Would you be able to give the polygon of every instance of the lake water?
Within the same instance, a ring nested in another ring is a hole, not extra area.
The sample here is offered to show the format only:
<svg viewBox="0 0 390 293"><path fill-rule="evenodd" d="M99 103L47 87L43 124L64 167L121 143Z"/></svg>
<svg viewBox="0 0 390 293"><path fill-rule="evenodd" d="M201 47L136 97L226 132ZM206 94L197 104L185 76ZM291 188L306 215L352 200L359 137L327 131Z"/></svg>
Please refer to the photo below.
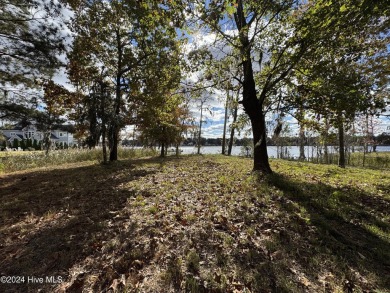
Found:
<svg viewBox="0 0 390 293"><path fill-rule="evenodd" d="M221 154L222 150L222 146L204 146L200 148L202 154ZM288 157L292 157L296 158L299 157L299 146L289 146L283 148L283 152L288 154ZM310 146L305 146L305 157L317 157L317 148ZM197 154L197 148L192 146L181 146L182 154ZM232 155L236 156L245 154L245 149L240 146L234 146L232 149ZM268 146L267 149L269 157L277 158L277 146ZM390 152L390 146L377 146L376 151L379 152ZM329 152L335 153L338 150L333 147L329 147ZM363 150L360 148L355 148L355 151Z"/></svg>

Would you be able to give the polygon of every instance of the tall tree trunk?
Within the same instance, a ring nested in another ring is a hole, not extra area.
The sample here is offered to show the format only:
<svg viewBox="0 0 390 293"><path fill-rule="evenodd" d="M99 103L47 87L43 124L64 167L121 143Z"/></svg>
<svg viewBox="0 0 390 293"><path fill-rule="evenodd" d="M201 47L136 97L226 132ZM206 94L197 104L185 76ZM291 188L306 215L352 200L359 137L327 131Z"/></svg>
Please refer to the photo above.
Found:
<svg viewBox="0 0 390 293"><path fill-rule="evenodd" d="M161 150L160 157L163 157L161 158L165 157L165 143L162 143L161 146Z"/></svg>
<svg viewBox="0 0 390 293"><path fill-rule="evenodd" d="M329 160L328 141L328 132L330 127L328 117L325 117L325 128L323 137L324 141L324 155L325 163L328 164L330 163Z"/></svg>
<svg viewBox="0 0 390 293"><path fill-rule="evenodd" d="M254 148L253 153L254 157L253 166L253 171L260 171L264 173L268 174L272 173L269 163L267 150L266 139L266 131L265 116L262 107L262 105L257 97L256 92L255 82L253 76L252 63L249 55L248 57L243 63L244 71L243 94L243 106L245 111L248 115L250 119L252 128L253 136L253 142Z"/></svg>
<svg viewBox="0 0 390 293"><path fill-rule="evenodd" d="M272 172L271 168L269 164L267 149L266 140L266 135L265 116L262 110L255 115L250 115L250 119L251 121L253 134L254 152L254 160L253 171L260 171L267 174L271 174Z"/></svg>
<svg viewBox="0 0 390 293"><path fill-rule="evenodd" d="M176 143L175 147L175 151L177 158L180 154L179 143Z"/></svg>
<svg viewBox="0 0 390 293"><path fill-rule="evenodd" d="M299 135L299 159L300 161L304 161L306 157L305 156L305 147L304 149L305 143L305 131L304 124L301 122L299 126L300 126Z"/></svg>
<svg viewBox="0 0 390 293"><path fill-rule="evenodd" d="M246 57L243 62L244 77L243 88L243 107L250 119L253 133L253 143L254 147L253 154L254 157L253 162L253 171L260 171L266 174L271 174L272 172L269 162L266 141L266 129L265 116L263 110L263 106L256 94L256 88L253 73L252 64L249 50Z"/></svg>
<svg viewBox="0 0 390 293"><path fill-rule="evenodd" d="M253 152L254 156L253 161L253 171L260 171L266 174L271 174L272 172L269 162L266 141L266 130L265 117L263 109L263 101L265 98L265 91L263 91L263 96L258 99L256 91L256 86L253 73L251 53L251 45L249 41L248 32L249 30L247 21L245 15L243 1L241 0L237 2L237 11L234 15L235 21L239 32L240 44L240 53L242 58L243 78L243 98L242 102L244 110L250 119L252 128L254 149Z"/></svg>
<svg viewBox="0 0 390 293"><path fill-rule="evenodd" d="M118 158L118 152L119 130L119 120L118 122L120 111L120 105L121 95L120 84L121 78L117 76L117 81L118 83L116 87L116 91L115 106L114 118L111 122L110 133L110 161L116 161Z"/></svg>
<svg viewBox="0 0 390 293"><path fill-rule="evenodd" d="M369 132L368 115L368 111L366 114L365 126L366 130L366 136L364 140L363 157L363 167L365 166L366 156L366 155L368 152L368 142Z"/></svg>
<svg viewBox="0 0 390 293"><path fill-rule="evenodd" d="M356 135L355 128L355 120L352 125L352 139L351 152L354 153L355 151L355 140L356 142L355 133Z"/></svg>
<svg viewBox="0 0 390 293"><path fill-rule="evenodd" d="M222 145L222 155L225 155L226 136L226 128L227 124L228 110L229 94L229 90L227 87L227 94L225 106L224 126L223 132Z"/></svg>
<svg viewBox="0 0 390 293"><path fill-rule="evenodd" d="M118 160L118 154L119 132L119 120L121 97L121 76L117 74L116 83L116 91L114 107L114 117L111 122L110 133L109 132L110 140L110 161L114 161Z"/></svg>
<svg viewBox="0 0 390 293"><path fill-rule="evenodd" d="M247 55L243 62L244 79L243 84L243 100L242 102L244 110L250 119L253 133L253 142L254 148L253 153L254 157L253 162L253 171L260 171L264 173L273 173L269 164L266 141L266 130L265 117L262 105L256 94L256 88L254 79L251 58L248 50Z"/></svg>
<svg viewBox="0 0 390 293"><path fill-rule="evenodd" d="M106 127L103 123L102 130L102 143L103 159L103 163L106 164L107 164L107 155L106 138Z"/></svg>
<svg viewBox="0 0 390 293"><path fill-rule="evenodd" d="M228 156L230 156L232 151L234 136L235 129L235 125L237 118L238 110L238 106L237 102L235 102L234 106L233 119L233 123L232 121L230 136L228 148Z"/></svg>
<svg viewBox="0 0 390 293"><path fill-rule="evenodd" d="M201 142L201 132L202 128L203 110L203 100L201 103L201 109L200 122L198 138L197 145L197 152L198 156L200 154Z"/></svg>
<svg viewBox="0 0 390 293"><path fill-rule="evenodd" d="M114 108L114 117L111 122L110 141L110 161L116 161L118 158L118 152L119 130L119 120L118 122L120 112L121 104L121 90L122 74L121 72L123 64L122 63L123 51L122 53L123 46L120 34L119 29L117 29L116 34L118 60L117 63L116 88Z"/></svg>
<svg viewBox="0 0 390 293"><path fill-rule="evenodd" d="M339 161L338 166L342 168L345 168L345 154L344 135L344 127L342 117L340 112L338 119L338 126L339 144Z"/></svg>
<svg viewBox="0 0 390 293"><path fill-rule="evenodd" d="M299 155L298 160L303 161L304 161L306 157L305 154L305 147L304 149L305 143L305 131L304 118L305 114L303 106L303 101L301 101L300 104L297 115L298 116L299 130Z"/></svg>
<svg viewBox="0 0 390 293"><path fill-rule="evenodd" d="M107 164L107 155L106 136L106 116L105 111L106 99L107 97L103 94L103 90L102 85L101 83L101 105L102 123L102 143L103 159L103 163L106 164Z"/></svg>
<svg viewBox="0 0 390 293"><path fill-rule="evenodd" d="M44 133L43 144L45 152L45 155L48 156L50 148L51 148L51 142L50 138L51 136L51 132L50 128Z"/></svg>
<svg viewBox="0 0 390 293"><path fill-rule="evenodd" d="M327 141L325 137L324 142L324 156L325 164L329 164L329 155Z"/></svg>

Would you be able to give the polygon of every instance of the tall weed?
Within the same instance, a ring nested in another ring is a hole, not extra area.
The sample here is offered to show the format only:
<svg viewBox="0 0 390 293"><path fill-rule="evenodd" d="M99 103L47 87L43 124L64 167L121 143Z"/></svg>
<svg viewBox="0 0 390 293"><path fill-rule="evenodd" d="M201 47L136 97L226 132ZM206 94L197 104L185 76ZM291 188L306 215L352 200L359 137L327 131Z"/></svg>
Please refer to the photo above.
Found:
<svg viewBox="0 0 390 293"><path fill-rule="evenodd" d="M16 156L13 155L0 157L0 172L5 173L29 169L33 168L65 164L66 163L74 163L88 161L96 161L98 162L103 161L102 153L101 149L70 149L66 150L57 150L49 152L47 156L42 152L30 152ZM118 159L126 159L149 156L153 156L157 153L151 149L139 149L122 148L118 149Z"/></svg>

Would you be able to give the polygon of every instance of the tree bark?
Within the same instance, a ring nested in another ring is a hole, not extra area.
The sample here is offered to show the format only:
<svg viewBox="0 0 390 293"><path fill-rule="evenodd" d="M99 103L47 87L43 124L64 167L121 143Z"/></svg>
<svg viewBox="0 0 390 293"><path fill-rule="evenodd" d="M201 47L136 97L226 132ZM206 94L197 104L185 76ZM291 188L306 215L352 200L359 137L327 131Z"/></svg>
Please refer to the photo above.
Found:
<svg viewBox="0 0 390 293"><path fill-rule="evenodd" d="M177 143L175 147L175 152L177 157L180 155L179 144Z"/></svg>
<svg viewBox="0 0 390 293"><path fill-rule="evenodd" d="M251 58L248 50L243 62L244 79L243 84L243 100L242 102L244 110L250 119L252 128L254 149L253 152L254 157L253 162L253 171L260 171L267 174L271 174L272 172L269 162L266 141L266 131L265 116L263 110L263 105L257 97Z"/></svg>
<svg viewBox="0 0 390 293"><path fill-rule="evenodd" d="M106 164L107 164L107 155L106 138L106 129L105 125L101 126L103 127L102 134L102 143L103 159L103 163Z"/></svg>
<svg viewBox="0 0 390 293"><path fill-rule="evenodd" d="M305 154L305 147L304 149L305 141L305 133L304 124L302 123L300 123L299 140L299 159L300 161L304 161L306 157Z"/></svg>
<svg viewBox="0 0 390 293"><path fill-rule="evenodd" d="M165 156L165 145L163 142L161 145L161 150L160 157L164 158Z"/></svg>
<svg viewBox="0 0 390 293"><path fill-rule="evenodd" d="M121 38L119 30L116 31L117 45L117 51L118 57L117 66L116 85L114 109L114 118L111 122L110 133L110 161L116 161L118 158L118 152L119 130L119 120L118 122L120 112L121 104L121 86L122 76L121 71L123 66L122 62L123 52L122 50L123 46L121 42Z"/></svg>
<svg viewBox="0 0 390 293"><path fill-rule="evenodd" d="M119 76L116 81L119 82L116 87L116 93L114 118L111 123L112 123L110 129L110 161L116 161L118 158L118 151L119 131L118 122L120 111L120 101L121 97L120 82L121 78Z"/></svg>
<svg viewBox="0 0 390 293"><path fill-rule="evenodd" d="M201 132L202 128L203 110L203 101L201 101L201 109L200 122L198 138L197 147L197 152L198 156L200 154L201 142Z"/></svg>
<svg viewBox="0 0 390 293"><path fill-rule="evenodd" d="M106 164L107 164L107 155L106 136L106 117L105 108L107 96L104 95L103 90L103 85L101 82L100 86L101 86L100 90L101 89L100 93L101 95L101 106L100 104L101 109L102 129L102 143L103 159L103 163Z"/></svg>
<svg viewBox="0 0 390 293"><path fill-rule="evenodd" d="M233 115L233 123L232 121L230 136L228 148L228 156L230 156L232 151L233 143L234 138L235 126L234 126L237 119L238 110L238 106L236 102L235 105Z"/></svg>
<svg viewBox="0 0 390 293"><path fill-rule="evenodd" d="M328 164L330 163L329 160L328 141L328 132L330 127L328 117L325 117L325 126L324 135L323 140L324 138L324 155L325 163Z"/></svg>
<svg viewBox="0 0 390 293"><path fill-rule="evenodd" d="M339 118L338 124L339 144L339 162L338 166L342 168L345 168L345 154L344 135L344 127L341 115L340 113Z"/></svg>
<svg viewBox="0 0 390 293"><path fill-rule="evenodd" d="M227 88L227 96L225 104L225 108L224 125L223 133L222 144L222 155L225 155L226 136L226 128L227 124L228 110L229 94L229 90Z"/></svg>
<svg viewBox="0 0 390 293"><path fill-rule="evenodd" d="M237 2L237 11L234 15L235 21L239 32L240 42L240 51L242 59L243 77L243 98L242 102L244 110L250 119L252 128L254 149L253 154L254 154L253 163L253 171L259 171L266 174L270 174L273 173L269 164L266 141L266 131L265 116L263 110L263 101L265 96L260 96L259 100L256 92L256 86L253 72L251 56L251 45L248 36L248 24L244 13L243 0ZM267 92L263 89L263 95Z"/></svg>

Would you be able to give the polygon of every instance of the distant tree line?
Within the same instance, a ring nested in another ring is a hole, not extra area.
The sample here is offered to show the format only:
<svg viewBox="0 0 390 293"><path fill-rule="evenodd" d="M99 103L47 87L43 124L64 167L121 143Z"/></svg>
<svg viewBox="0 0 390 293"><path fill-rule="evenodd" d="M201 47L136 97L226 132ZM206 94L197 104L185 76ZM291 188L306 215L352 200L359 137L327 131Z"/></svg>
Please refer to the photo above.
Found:
<svg viewBox="0 0 390 293"><path fill-rule="evenodd" d="M275 139L268 137L267 140L267 145L272 146L282 145L287 146L298 146L300 143L300 136L282 136ZM386 133L381 134L376 136L375 135L371 143L377 145L390 145L390 134ZM201 137L201 146L222 146L223 138L209 138ZM346 135L345 140L352 144L356 146L361 146L364 144L365 138L364 136L356 136ZM247 138L234 138L233 145L236 146L249 146L252 142L252 138L245 137ZM321 145L321 136L314 136L312 137L305 137L304 144L307 145ZM123 146L136 146L140 147L144 145L143 141L138 140L125 139L121 141ZM184 138L181 144L183 146L197 146L197 139L191 138ZM329 138L329 145L338 145L338 139L336 135L334 135Z"/></svg>

